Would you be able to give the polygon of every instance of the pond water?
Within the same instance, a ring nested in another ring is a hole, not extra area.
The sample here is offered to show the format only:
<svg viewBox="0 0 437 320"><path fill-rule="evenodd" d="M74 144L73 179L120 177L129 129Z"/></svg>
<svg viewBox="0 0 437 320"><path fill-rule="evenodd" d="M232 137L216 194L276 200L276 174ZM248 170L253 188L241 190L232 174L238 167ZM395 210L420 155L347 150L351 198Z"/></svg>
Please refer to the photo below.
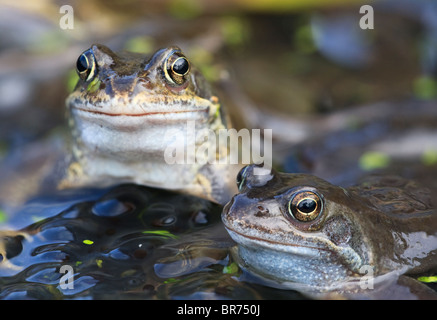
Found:
<svg viewBox="0 0 437 320"><path fill-rule="evenodd" d="M221 206L195 197L130 184L103 189L89 189L36 198L28 203L6 224L1 225L0 235L2 239L0 273L0 299L258 299L265 298L282 299L301 298L296 292L272 289L258 284L239 280L244 276L230 256L229 249L234 245L221 223Z"/></svg>

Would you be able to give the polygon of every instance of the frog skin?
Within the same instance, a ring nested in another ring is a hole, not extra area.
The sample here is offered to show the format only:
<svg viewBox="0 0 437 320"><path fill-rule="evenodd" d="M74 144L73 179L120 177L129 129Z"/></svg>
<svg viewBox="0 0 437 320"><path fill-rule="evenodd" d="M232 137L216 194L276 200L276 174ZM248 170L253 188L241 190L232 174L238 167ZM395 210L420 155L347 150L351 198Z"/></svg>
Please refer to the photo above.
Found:
<svg viewBox="0 0 437 320"><path fill-rule="evenodd" d="M254 164L242 169L236 178L240 190L225 207L222 214L222 220L230 235L237 244L235 255L241 266L254 276L280 287L292 288L309 292L339 292L346 293L358 292L360 282L370 269L375 280L375 290L360 290L361 297L383 298L394 297L407 299L416 297L404 293L421 291L425 297L435 297L429 288L413 279L399 281L401 274L418 274L437 269L437 221L432 198L428 189L418 187L414 182L396 177L370 177L360 185L347 188L338 187L312 175L304 174L279 173L273 170L261 175L253 174ZM405 285L414 286L415 290L405 289ZM393 290L400 295L390 296Z"/></svg>
<svg viewBox="0 0 437 320"><path fill-rule="evenodd" d="M179 47L170 47L159 50L149 59L142 55L126 52L116 54L105 46L96 44L81 54L77 62L77 71L80 78L75 89L66 100L70 125L73 135L72 159L69 165L66 176L59 186L63 188L97 184L102 185L118 182L132 182L154 187L179 190L220 203L226 203L235 191L233 180L239 169L231 169L233 165L221 164L203 164L199 160L179 164L165 162L165 153L173 147L182 147L197 152L199 146L205 147L204 138L208 132L217 132L228 127L227 117L220 105L217 97L212 94L204 78L190 63ZM218 160L227 157L227 146L214 146ZM189 134L187 128L189 122L194 123L195 136Z"/></svg>

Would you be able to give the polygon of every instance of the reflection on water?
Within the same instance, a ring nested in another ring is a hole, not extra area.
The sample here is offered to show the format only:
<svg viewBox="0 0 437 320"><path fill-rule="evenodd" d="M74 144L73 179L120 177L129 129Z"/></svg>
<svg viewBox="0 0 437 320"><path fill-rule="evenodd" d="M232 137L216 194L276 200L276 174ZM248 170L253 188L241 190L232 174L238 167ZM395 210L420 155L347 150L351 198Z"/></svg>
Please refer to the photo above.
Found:
<svg viewBox="0 0 437 320"><path fill-rule="evenodd" d="M299 297L296 293L272 289L239 281L238 277L241 272L231 260L228 250L233 244L222 226L220 218L221 206L198 198L134 185L122 185L114 188L89 190L75 194L59 195L57 201L54 197L37 199L27 205L6 225L1 226L0 259L0 299L133 299L216 299L292 298Z"/></svg>

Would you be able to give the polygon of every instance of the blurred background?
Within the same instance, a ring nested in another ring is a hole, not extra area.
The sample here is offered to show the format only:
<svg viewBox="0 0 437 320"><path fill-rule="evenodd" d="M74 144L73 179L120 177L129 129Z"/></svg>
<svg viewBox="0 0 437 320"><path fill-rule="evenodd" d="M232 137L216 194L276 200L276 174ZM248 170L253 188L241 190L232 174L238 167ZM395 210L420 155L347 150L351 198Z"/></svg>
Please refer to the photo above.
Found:
<svg viewBox="0 0 437 320"><path fill-rule="evenodd" d="M55 132L64 122L64 100L78 79L74 70L77 57L93 43L105 44L115 51L123 49L151 54L158 48L170 45L178 45L216 88L218 94L233 115L235 126L240 127L256 125L254 113L273 114L280 119L303 119L313 115L323 115L354 106L382 101L407 99L432 100L437 96L436 68L437 42L437 2L430 0L366 1L340 0L332 1L316 0L147 0L108 1L0 0L0 157L4 157L10 150ZM359 23L364 15L359 8L366 3L374 9L374 29L361 29ZM62 5L70 5L74 12L63 11ZM72 29L61 29L62 24L71 25ZM271 124L278 134L282 127Z"/></svg>

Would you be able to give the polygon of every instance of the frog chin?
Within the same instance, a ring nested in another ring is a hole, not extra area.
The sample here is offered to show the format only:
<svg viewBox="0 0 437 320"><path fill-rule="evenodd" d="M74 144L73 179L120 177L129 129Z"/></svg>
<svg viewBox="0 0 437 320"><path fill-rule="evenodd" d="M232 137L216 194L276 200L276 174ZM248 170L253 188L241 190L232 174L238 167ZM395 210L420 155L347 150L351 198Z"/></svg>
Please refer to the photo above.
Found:
<svg viewBox="0 0 437 320"><path fill-rule="evenodd" d="M109 128L112 130L131 131L135 130L137 128L141 129L145 126L164 124L166 126L180 122L186 123L188 121L207 122L209 117L209 109L190 110L190 109L185 110L158 112L148 112L126 113L110 113L94 109L94 110L84 108L76 107L71 109L72 115L77 123L82 122L82 126L87 125L92 126L93 124Z"/></svg>
<svg viewBox="0 0 437 320"><path fill-rule="evenodd" d="M346 249L341 252L335 252L330 248L317 245L291 245L274 243L260 239L247 237L228 228L229 234L238 245L238 255L240 259L248 269L262 276L280 283L285 282L291 282L303 284L310 286L328 286L349 280L351 275L355 273L356 266L362 261L355 261L358 257Z"/></svg>
<svg viewBox="0 0 437 320"><path fill-rule="evenodd" d="M195 174L202 164L173 162L173 150L196 150L204 134L210 127L209 120L204 111L152 114L138 116L124 115L110 115L82 110L77 108L71 108L72 120L70 124L73 128L74 143L73 150L74 157L81 165L86 174L96 180L108 180L112 179L132 181L152 186L182 189L195 180Z"/></svg>
<svg viewBox="0 0 437 320"><path fill-rule="evenodd" d="M80 149L91 154L99 154L115 159L130 161L144 161L144 157L157 157L163 160L164 152L169 145L176 142L188 145L196 145L196 135L208 128L208 123L206 118L194 113L182 113L170 114L172 113L137 116L128 116L124 115L114 116L108 116L104 114L97 114L79 110L74 111L73 131ZM188 123L192 124L193 130L188 130Z"/></svg>

